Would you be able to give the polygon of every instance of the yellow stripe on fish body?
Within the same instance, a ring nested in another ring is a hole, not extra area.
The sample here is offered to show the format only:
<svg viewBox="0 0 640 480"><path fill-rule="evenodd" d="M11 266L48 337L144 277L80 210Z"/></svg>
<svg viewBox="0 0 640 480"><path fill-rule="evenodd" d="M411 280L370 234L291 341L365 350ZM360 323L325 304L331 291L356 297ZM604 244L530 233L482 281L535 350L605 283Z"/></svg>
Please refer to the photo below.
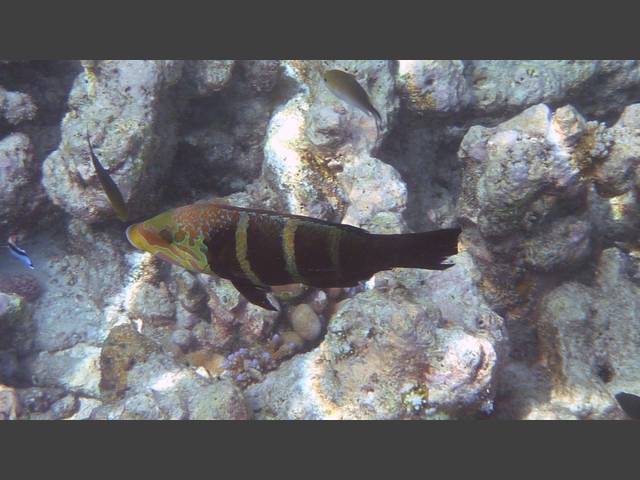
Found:
<svg viewBox="0 0 640 480"><path fill-rule="evenodd" d="M248 258L248 237L247 232L249 224L249 216L247 212L241 212L236 228L235 240L236 258L245 276L255 285L265 285L255 273L252 268Z"/></svg>
<svg viewBox="0 0 640 480"><path fill-rule="evenodd" d="M296 260L295 235L300 221L294 218L288 218L286 221L282 236L282 245L287 271L291 277L292 281L298 283L304 283L305 281L298 271Z"/></svg>

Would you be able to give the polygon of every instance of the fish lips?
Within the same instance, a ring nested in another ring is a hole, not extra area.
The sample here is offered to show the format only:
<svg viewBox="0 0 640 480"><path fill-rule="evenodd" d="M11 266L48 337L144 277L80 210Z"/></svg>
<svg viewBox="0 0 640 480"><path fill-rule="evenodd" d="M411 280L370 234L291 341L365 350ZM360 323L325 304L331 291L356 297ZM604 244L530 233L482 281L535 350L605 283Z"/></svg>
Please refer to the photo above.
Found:
<svg viewBox="0 0 640 480"><path fill-rule="evenodd" d="M140 224L136 223L131 225L127 228L125 233L128 241L133 246L141 250L148 250L144 247L147 243L144 238L140 231Z"/></svg>

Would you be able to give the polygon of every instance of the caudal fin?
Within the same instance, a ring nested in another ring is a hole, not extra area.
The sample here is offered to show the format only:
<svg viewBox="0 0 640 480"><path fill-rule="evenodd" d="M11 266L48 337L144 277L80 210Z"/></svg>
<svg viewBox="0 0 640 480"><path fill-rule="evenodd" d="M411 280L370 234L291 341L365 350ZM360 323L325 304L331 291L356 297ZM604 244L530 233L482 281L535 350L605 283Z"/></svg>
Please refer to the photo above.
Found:
<svg viewBox="0 0 640 480"><path fill-rule="evenodd" d="M379 136L382 130L382 118L379 112L372 106L374 105L370 105L370 112L372 115L375 121L377 134Z"/></svg>
<svg viewBox="0 0 640 480"><path fill-rule="evenodd" d="M396 267L442 270L449 268L453 264L443 264L447 257L454 255L458 252L457 246L460 228L453 228L427 232L390 235L374 235L373 262L380 264L379 271Z"/></svg>

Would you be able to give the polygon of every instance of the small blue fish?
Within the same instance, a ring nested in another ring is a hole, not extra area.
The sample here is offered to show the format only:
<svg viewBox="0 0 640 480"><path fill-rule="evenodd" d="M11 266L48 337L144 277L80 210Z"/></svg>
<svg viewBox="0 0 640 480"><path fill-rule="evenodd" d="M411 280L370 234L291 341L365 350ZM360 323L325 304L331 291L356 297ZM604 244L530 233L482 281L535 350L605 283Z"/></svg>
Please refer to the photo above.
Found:
<svg viewBox="0 0 640 480"><path fill-rule="evenodd" d="M12 255L18 259L28 267L34 269L33 263L27 254L26 251L19 247L16 243L16 235L9 236L8 243L6 246L10 251Z"/></svg>

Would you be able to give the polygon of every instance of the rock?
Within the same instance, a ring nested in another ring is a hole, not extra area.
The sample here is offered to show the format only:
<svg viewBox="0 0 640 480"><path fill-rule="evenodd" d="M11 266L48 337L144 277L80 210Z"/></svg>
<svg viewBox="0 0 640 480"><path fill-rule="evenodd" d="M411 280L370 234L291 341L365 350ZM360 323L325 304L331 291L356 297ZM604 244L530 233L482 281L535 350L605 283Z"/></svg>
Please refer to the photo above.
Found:
<svg viewBox="0 0 640 480"><path fill-rule="evenodd" d="M566 218L553 223L543 231L534 233L532 237L528 238L523 242L524 258L525 263L533 269L547 272L563 268L574 268L588 260L592 252L592 228L590 223L584 220L570 218Z"/></svg>
<svg viewBox="0 0 640 480"><path fill-rule="evenodd" d="M37 113L37 108L30 96L26 94L18 92L8 92L0 86L0 118L5 118L8 123L12 125L17 125L24 121L33 119Z"/></svg>
<svg viewBox="0 0 640 480"><path fill-rule="evenodd" d="M53 387L29 387L27 388L19 389L17 393L22 412L21 413L22 416L28 415L30 417L34 414L46 414L53 403L59 400L64 394L64 389Z"/></svg>
<svg viewBox="0 0 640 480"><path fill-rule="evenodd" d="M552 127L563 139L564 144L570 147L575 147L578 143L588 131L587 123L580 113L571 105L567 105L556 110L553 115L552 122Z"/></svg>
<svg viewBox="0 0 640 480"><path fill-rule="evenodd" d="M248 412L244 404L242 393L229 382L224 380L211 381L200 376L191 369L182 367L169 358L159 353L154 353L143 362L136 364L129 373L127 394L123 399L111 404L105 404L91 416L95 418L124 419L187 419L191 418L206 419L248 419Z"/></svg>
<svg viewBox="0 0 640 480"><path fill-rule="evenodd" d="M146 361L151 354L159 349L158 345L145 336L136 331L130 324L123 324L113 328L104 342L99 358L100 372L99 388L102 395L106 400L121 398L129 386L129 372L137 363Z"/></svg>
<svg viewBox="0 0 640 480"><path fill-rule="evenodd" d="M328 302L328 297L326 293L322 290L317 290L312 293L308 303L315 313L319 315L327 308Z"/></svg>
<svg viewBox="0 0 640 480"><path fill-rule="evenodd" d="M33 146L28 136L22 133L14 133L0 139L0 229L11 227L16 223L21 215L29 216L37 209L42 200L36 187L34 171L35 163Z"/></svg>
<svg viewBox="0 0 640 480"><path fill-rule="evenodd" d="M54 403L51 407L51 414L54 419L62 419L67 418L71 416L78 411L79 407L79 403L77 399L74 395L66 395Z"/></svg>
<svg viewBox="0 0 640 480"><path fill-rule="evenodd" d="M180 203L198 200L213 193L228 195L244 188L259 176L263 157L263 142L270 115L274 107L273 101L268 95L280 82L280 61L243 61L237 63L233 70L233 75L228 74L224 90L219 92L221 85L216 81L214 90L208 88L205 99L198 98L187 105L178 146L178 155L181 160L172 167L170 193ZM187 84L189 84L189 72L193 64L206 69L219 67L201 62L187 62ZM187 88L187 95L191 95L191 89Z"/></svg>
<svg viewBox="0 0 640 480"><path fill-rule="evenodd" d="M148 283L140 283L131 293L129 303L127 307L131 318L140 318L146 321L162 324L166 324L172 321L175 316L176 308L165 282L161 282L156 285Z"/></svg>
<svg viewBox="0 0 640 480"><path fill-rule="evenodd" d="M33 302L39 298L42 293L42 288L38 280L35 276L28 273L14 273L12 274L6 274L0 277L0 291L10 294L15 294L19 295L29 302Z"/></svg>
<svg viewBox="0 0 640 480"><path fill-rule="evenodd" d="M191 329L197 324L202 321L199 317L193 314L186 314L177 316L176 325L177 328L186 329Z"/></svg>
<svg viewBox="0 0 640 480"><path fill-rule="evenodd" d="M418 111L434 111L447 113L460 111L468 106L473 100L470 82L464 75L464 62L457 60L424 60L420 61L403 60L399 62L398 80L409 102L409 107Z"/></svg>
<svg viewBox="0 0 640 480"><path fill-rule="evenodd" d="M67 116L63 119L60 146L44 160L42 183L52 202L72 215L88 223L93 223L102 218L114 218L114 213L90 163L86 137L88 131L97 157L120 189L128 206L130 216L135 217L148 210L149 206L156 204L160 191L160 182L167 170L176 145L176 126L168 114L174 107L172 95L167 92L181 78L182 62L147 60L143 61L127 60L123 61L102 61L92 66L86 66L78 76L69 95Z"/></svg>
<svg viewBox="0 0 640 480"><path fill-rule="evenodd" d="M33 345L33 334L34 328L31 313L25 302L20 296L13 294L0 293L0 350L15 349L18 354L24 354L30 351Z"/></svg>
<svg viewBox="0 0 640 480"><path fill-rule="evenodd" d="M322 84L321 75L325 68L336 68L356 72L356 76L369 92L371 100L384 118L396 105L393 96L394 83L389 62L336 62L332 65L312 63L302 66L293 62L286 65L289 78L301 88L271 117L264 152L262 179L276 194L284 199L284 207L288 212L328 219L334 219L357 225L365 225L376 213L386 210L401 210L405 200L406 189L393 169L372 156L371 151L381 139L376 137L376 126L370 117L356 109L348 108L326 88ZM352 212L344 211L348 203L352 206ZM369 198L363 203L360 197L367 194ZM339 113L335 115L328 106Z"/></svg>
<svg viewBox="0 0 640 480"><path fill-rule="evenodd" d="M100 364L101 348L81 343L79 343L68 349L55 352L41 352L34 358L29 360L27 367L36 384L58 387L87 396L96 397L100 395L99 385L100 381Z"/></svg>
<svg viewBox="0 0 640 480"><path fill-rule="evenodd" d="M195 275L185 270L181 270L176 273L177 294L176 296L183 308L189 312L196 313L200 312L204 309L207 299L207 294Z"/></svg>
<svg viewBox="0 0 640 480"><path fill-rule="evenodd" d="M19 413L19 407L17 395L14 389L0 384L0 420L16 420Z"/></svg>
<svg viewBox="0 0 640 480"><path fill-rule="evenodd" d="M606 152L605 133L594 124L586 125L578 113L566 106L553 114L546 105L537 105L529 108L520 114L492 129L472 127L461 143L459 155L463 163L462 197L458 207L460 221L467 226L464 237L485 278L485 293L498 310L522 301L521 294L513 289L523 289L534 283L533 277L527 275L533 272L552 273L562 268L577 268L591 257L593 241L593 229L586 216L589 185L584 172L591 168L593 158Z"/></svg>
<svg viewBox="0 0 640 480"><path fill-rule="evenodd" d="M345 162L344 170L338 175L344 187L349 203L344 216L341 222L368 229L376 233L391 233L390 231L384 232L378 232L374 230L376 216L381 213L386 212L393 214L395 234L403 230L404 224L401 213L406 207L407 190L405 185L397 171L390 166L374 158L360 155Z"/></svg>
<svg viewBox="0 0 640 480"><path fill-rule="evenodd" d="M77 412L72 415L73 416L66 418L69 420L79 420L94 419L93 412L100 408L103 402L93 398L82 397L78 397L78 401L79 405Z"/></svg>
<svg viewBox="0 0 640 480"><path fill-rule="evenodd" d="M297 332L293 331L282 331L280 335L283 346L288 347L294 350L301 349L304 345L304 340Z"/></svg>
<svg viewBox="0 0 640 480"><path fill-rule="evenodd" d="M171 335L171 341L179 347L184 351L187 351L191 345L194 339L193 335L189 330L185 329L176 329Z"/></svg>
<svg viewBox="0 0 640 480"><path fill-rule="evenodd" d="M46 261L38 266L38 271L44 274L47 279L46 288L33 307L33 320L35 328L32 338L35 349L39 351L57 351L69 349L79 343L97 345L103 341L119 315L118 311L124 311L120 305L114 312L111 303L119 294L118 290L125 284L125 267L120 263L122 254L113 242L100 238L92 238L96 241L90 257L66 252L58 245L48 245L42 252ZM73 246L80 245L74 240Z"/></svg>
<svg viewBox="0 0 640 480"><path fill-rule="evenodd" d="M272 331L280 312L267 310L247 302L246 308L241 314L238 320L239 327L238 336L238 340L245 345L252 345L266 338Z"/></svg>
<svg viewBox="0 0 640 480"><path fill-rule="evenodd" d="M291 310L289 319L292 326L296 333L305 340L310 341L314 341L318 339L322 330L322 325L318 316L310 306L306 304L299 304Z"/></svg>
<svg viewBox="0 0 640 480"><path fill-rule="evenodd" d="M246 60L241 63L244 76L251 91L260 94L273 90L280 78L282 68L280 61L274 60Z"/></svg>
<svg viewBox="0 0 640 480"><path fill-rule="evenodd" d="M195 91L198 96L206 96L220 90L226 86L231 77L231 72L234 64L233 60L194 60L185 62L184 70L185 82L189 84Z"/></svg>
<svg viewBox="0 0 640 480"><path fill-rule="evenodd" d="M538 321L541 345L541 362L549 373L534 386L545 395L533 395L527 403L529 412L524 414L525 418L584 419L611 419L624 417L614 397L620 391L639 391L640 379L637 370L638 352L634 346L638 341L639 305L640 289L628 276L628 257L614 247L603 252L597 268L595 280L591 286L575 281L568 281L547 294L542 300L540 317ZM532 390L531 379L537 377L528 369L522 369L521 373L505 382L510 389L503 400L506 409L517 409Z"/></svg>
<svg viewBox="0 0 640 480"><path fill-rule="evenodd" d="M250 418L250 414L242 394L230 381L221 381L199 390L197 395L189 398L189 418L195 420L245 420Z"/></svg>
<svg viewBox="0 0 640 480"><path fill-rule="evenodd" d="M15 384L16 381L20 372L17 354L15 350L10 349L6 350L0 350L0 383Z"/></svg>
<svg viewBox="0 0 640 480"><path fill-rule="evenodd" d="M601 195L608 197L622 195L635 186L637 189L640 182L640 177L637 173L640 167L640 130L638 126L640 115L640 110L633 105L625 109L619 121L610 130L615 139L607 158L597 169L594 175L596 187Z"/></svg>
<svg viewBox="0 0 640 480"><path fill-rule="evenodd" d="M247 387L247 399L257 418L334 418L347 419L460 417L491 412L496 368L505 355L505 338L501 319L488 308L469 278L470 261L468 257L446 272L429 273L410 270L386 272L385 286L360 293L340 303L336 313L330 320L327 334L319 347L305 354L299 354L281 364L277 371L268 373L263 382ZM436 292L442 297L443 313L431 300L418 293L422 291ZM481 327L477 319L481 314L490 319Z"/></svg>

